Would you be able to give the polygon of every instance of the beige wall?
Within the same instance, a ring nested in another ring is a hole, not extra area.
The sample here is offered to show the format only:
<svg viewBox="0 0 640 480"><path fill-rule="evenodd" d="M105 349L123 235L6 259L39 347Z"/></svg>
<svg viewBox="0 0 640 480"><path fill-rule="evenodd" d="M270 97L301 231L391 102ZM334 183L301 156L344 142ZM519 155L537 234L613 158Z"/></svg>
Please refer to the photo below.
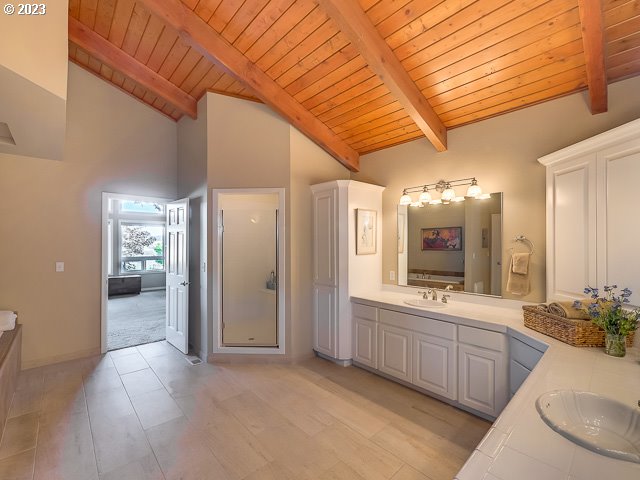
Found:
<svg viewBox="0 0 640 480"><path fill-rule="evenodd" d="M46 15L19 15L17 11L11 16L0 12L0 30L3 40L0 44L0 64L13 71L19 75L63 99L67 99L68 27L68 0L57 0L50 2L36 2L46 4ZM18 9L18 2L9 2ZM2 2L3 7L7 2Z"/></svg>
<svg viewBox="0 0 640 480"><path fill-rule="evenodd" d="M0 243L0 309L18 310L20 323L24 323L23 365L30 366L97 352L100 346L101 196L102 191L173 198L176 193L176 124L71 63L69 69L68 121L66 135L66 153L63 161L44 160L0 154ZM55 261L65 261L65 273L55 273Z"/></svg>
<svg viewBox="0 0 640 480"><path fill-rule="evenodd" d="M422 139L363 156L361 160L361 171L351 178L387 186L383 198L383 281L390 284L389 271L397 271L396 238L396 207L403 187L435 182L442 178L451 179L476 176L486 192L504 192L503 272L507 267L506 250L513 245L509 240L522 233L535 242L536 252L532 259L532 291L523 300L542 301L545 297L545 169L536 161L539 157L637 118L640 113L640 76L635 78L609 85L609 113L593 116L588 111L583 92L449 131L449 147L447 152L437 153L427 141Z"/></svg>
<svg viewBox="0 0 640 480"><path fill-rule="evenodd" d="M310 186L315 184L338 179L349 179L349 171L292 126L291 129L290 141L291 153L291 257L292 261L291 278L292 357L301 357L311 354L313 337L312 326L312 197Z"/></svg>

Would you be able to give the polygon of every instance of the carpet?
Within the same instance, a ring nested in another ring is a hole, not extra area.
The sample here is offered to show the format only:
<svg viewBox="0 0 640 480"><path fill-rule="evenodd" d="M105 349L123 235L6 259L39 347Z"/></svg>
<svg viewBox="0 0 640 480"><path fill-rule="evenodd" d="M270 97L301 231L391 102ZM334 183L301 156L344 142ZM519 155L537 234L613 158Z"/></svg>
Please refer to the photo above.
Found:
<svg viewBox="0 0 640 480"><path fill-rule="evenodd" d="M165 290L144 292L138 295L127 295L108 298L107 350L113 350L157 341L165 339L165 317L166 313Z"/></svg>

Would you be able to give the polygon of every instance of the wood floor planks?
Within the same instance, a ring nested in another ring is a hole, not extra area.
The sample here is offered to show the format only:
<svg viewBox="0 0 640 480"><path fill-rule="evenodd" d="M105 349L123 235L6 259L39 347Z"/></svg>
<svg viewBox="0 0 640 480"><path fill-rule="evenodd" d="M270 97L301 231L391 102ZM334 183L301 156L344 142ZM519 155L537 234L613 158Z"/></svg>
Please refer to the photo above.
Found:
<svg viewBox="0 0 640 480"><path fill-rule="evenodd" d="M165 341L111 352L109 354L21 372L15 402L26 402L29 408L16 405L0 446L0 474L2 478L37 479L55 478L119 480L129 478L140 480L217 478L223 480L295 479L450 480L489 428L489 423L443 403L354 367L343 368L317 358L297 365L191 365Z"/></svg>

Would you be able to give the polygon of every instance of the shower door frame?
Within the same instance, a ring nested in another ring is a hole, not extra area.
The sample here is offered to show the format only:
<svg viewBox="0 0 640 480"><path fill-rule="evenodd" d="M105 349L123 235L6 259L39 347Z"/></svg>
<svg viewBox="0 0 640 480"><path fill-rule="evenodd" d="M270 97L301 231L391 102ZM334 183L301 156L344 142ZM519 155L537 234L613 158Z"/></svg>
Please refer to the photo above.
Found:
<svg viewBox="0 0 640 480"><path fill-rule="evenodd" d="M260 354L285 354L285 324L287 312L285 299L286 285L286 229L285 188L240 188L236 189L211 189L212 221L212 247L214 264L212 269L213 275L213 322L212 335L213 333L212 353ZM219 197L221 195L253 195L278 194L277 255L277 268L278 272L277 285L277 347L265 346L228 346L223 344L222 327L223 312L222 307L222 243L223 239L222 220Z"/></svg>

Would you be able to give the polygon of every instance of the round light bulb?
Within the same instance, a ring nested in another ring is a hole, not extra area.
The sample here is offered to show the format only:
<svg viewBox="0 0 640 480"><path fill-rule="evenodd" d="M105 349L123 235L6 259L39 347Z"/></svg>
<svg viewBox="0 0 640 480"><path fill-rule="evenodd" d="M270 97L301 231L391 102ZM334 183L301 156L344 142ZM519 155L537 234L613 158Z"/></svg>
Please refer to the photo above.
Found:
<svg viewBox="0 0 640 480"><path fill-rule="evenodd" d="M431 195L426 188L421 193L419 197L419 202L424 203L429 203L432 199Z"/></svg>
<svg viewBox="0 0 640 480"><path fill-rule="evenodd" d="M403 194L400 199L399 204L403 206L410 205L412 202L412 200L410 196L404 190Z"/></svg>
<svg viewBox="0 0 640 480"><path fill-rule="evenodd" d="M442 192L441 199L443 203L445 202L449 202L456 198L456 193L454 189L449 185L451 184L447 184L446 189Z"/></svg>
<svg viewBox="0 0 640 480"><path fill-rule="evenodd" d="M466 195L468 197L476 198L481 195L482 195L482 191L481 187L477 184L477 180L474 178L472 181L471 185L468 187Z"/></svg>

